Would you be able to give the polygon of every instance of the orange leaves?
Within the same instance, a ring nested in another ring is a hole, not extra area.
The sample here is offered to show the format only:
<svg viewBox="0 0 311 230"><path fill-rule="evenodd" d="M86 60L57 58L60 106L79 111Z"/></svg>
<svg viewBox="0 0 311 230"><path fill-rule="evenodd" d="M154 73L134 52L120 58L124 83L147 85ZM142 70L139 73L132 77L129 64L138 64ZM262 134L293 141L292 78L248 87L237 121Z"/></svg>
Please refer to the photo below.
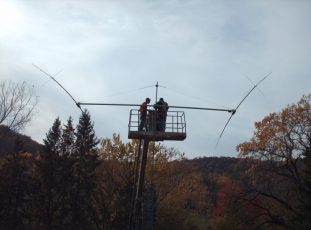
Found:
<svg viewBox="0 0 311 230"><path fill-rule="evenodd" d="M233 207L235 203L234 200L235 198L243 193L243 191L242 187L239 186L237 182L227 182L221 189L218 193L218 198L216 207L214 211L216 215L220 215L223 216L227 214L232 212Z"/></svg>
<svg viewBox="0 0 311 230"><path fill-rule="evenodd" d="M251 220L261 221L265 218L266 223L270 222L275 224L286 225L287 220L291 219L292 211L296 207L299 197L294 187L301 183L301 163L300 159L303 158L303 153L307 150L310 145L311 125L311 94L307 96L304 95L298 103L289 105L280 112L272 113L259 122L255 123L255 131L253 136L250 141L239 144L237 148L240 157L251 158L253 159L246 159L253 163L253 167L248 170L248 174L251 178L248 190L249 194L241 198L250 203L246 207L246 211L250 213L250 207L256 207L258 210L262 209L261 213L257 213L255 208L253 216ZM218 213L222 213L226 204L219 201ZM282 216L282 222L274 217ZM227 198L223 196L224 203ZM253 193L253 197L248 196ZM262 198L262 203L258 198Z"/></svg>
<svg viewBox="0 0 311 230"><path fill-rule="evenodd" d="M307 144L307 136L310 135L311 129L311 108L310 103L311 93L309 96L305 96L296 104L290 105L279 113L274 112L267 116L262 121L254 123L256 130L250 141L240 144L236 147L240 157L251 156L268 160L272 159L279 160L285 159L288 157L299 157L300 155L299 151Z"/></svg>

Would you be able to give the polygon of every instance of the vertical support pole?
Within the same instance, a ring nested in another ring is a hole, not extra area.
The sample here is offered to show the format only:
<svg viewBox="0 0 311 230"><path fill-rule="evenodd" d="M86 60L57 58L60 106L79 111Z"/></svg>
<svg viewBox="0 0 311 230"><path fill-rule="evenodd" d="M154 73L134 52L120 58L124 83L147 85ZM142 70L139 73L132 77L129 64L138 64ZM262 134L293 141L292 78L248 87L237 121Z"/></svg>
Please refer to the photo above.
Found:
<svg viewBox="0 0 311 230"><path fill-rule="evenodd" d="M143 152L142 157L140 163L140 169L138 181L136 196L135 200L134 211L133 220L131 229L133 229L138 230L139 228L141 212L142 202L142 193L145 175L145 172L147 160L147 155L149 143L149 140L145 140L144 138Z"/></svg>
<svg viewBox="0 0 311 230"><path fill-rule="evenodd" d="M139 172L138 174L138 169L141 157L141 149L142 139L140 139L139 142L137 158L136 157L135 173L133 187L132 196L131 205L131 209L129 221L129 226L128 230L132 230L133 228L133 223L134 207L135 203L136 193L135 193L137 188L138 178Z"/></svg>
<svg viewBox="0 0 311 230"><path fill-rule="evenodd" d="M158 103L157 102L157 98L158 90L158 83L157 81L156 88L156 99L154 104Z"/></svg>

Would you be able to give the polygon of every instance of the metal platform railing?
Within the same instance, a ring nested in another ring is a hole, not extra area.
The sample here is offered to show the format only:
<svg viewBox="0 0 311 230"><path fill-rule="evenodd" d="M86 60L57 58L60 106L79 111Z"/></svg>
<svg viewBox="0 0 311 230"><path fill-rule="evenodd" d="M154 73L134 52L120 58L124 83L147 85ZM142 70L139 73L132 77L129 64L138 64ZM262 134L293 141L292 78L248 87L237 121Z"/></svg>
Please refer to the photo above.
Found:
<svg viewBox="0 0 311 230"><path fill-rule="evenodd" d="M146 126L144 127L144 131L162 131L157 129L160 122L163 128L164 126L165 128L164 132L186 134L186 126L185 113L182 111L168 111L166 117L166 122L162 120L163 121L159 122L157 111L153 110L149 110L148 113L147 117ZM134 109L130 111L129 124L128 126L129 132L134 131L138 131L138 128L140 124L140 114L138 110Z"/></svg>

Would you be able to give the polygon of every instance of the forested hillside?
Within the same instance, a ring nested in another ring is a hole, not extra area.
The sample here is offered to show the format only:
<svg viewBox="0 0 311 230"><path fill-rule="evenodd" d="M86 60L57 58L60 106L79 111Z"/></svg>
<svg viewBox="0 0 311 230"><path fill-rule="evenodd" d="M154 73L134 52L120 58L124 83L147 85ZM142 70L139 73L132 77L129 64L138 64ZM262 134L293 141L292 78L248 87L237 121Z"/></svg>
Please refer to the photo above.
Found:
<svg viewBox="0 0 311 230"><path fill-rule="evenodd" d="M237 148L239 158L225 157L207 157L187 159L184 154L173 148L168 148L159 142L154 146L149 142L144 192L153 184L156 191L156 214L155 219L156 229L166 230L199 229L310 229L311 137L311 121L310 96L305 96L295 105L289 106L280 113L273 113L255 124L256 130L252 139L248 142L241 143ZM23 143L17 138L10 152L0 160L0 229L128 229L132 202L136 168L136 159L139 149L139 140L133 140L123 144L119 135L114 134L112 138L98 139L94 131L90 113L84 111L75 127L70 116L65 126L57 117L47 133L43 147L32 161L32 154L24 150ZM155 161L153 174L151 173L153 152Z"/></svg>
<svg viewBox="0 0 311 230"><path fill-rule="evenodd" d="M43 146L35 141L32 140L31 137L21 134L11 130L6 126L4 125L0 125L0 157L4 157L8 154L14 150L14 145L16 138L19 138L20 140L23 144L23 151L25 151L34 155L38 151L42 150Z"/></svg>

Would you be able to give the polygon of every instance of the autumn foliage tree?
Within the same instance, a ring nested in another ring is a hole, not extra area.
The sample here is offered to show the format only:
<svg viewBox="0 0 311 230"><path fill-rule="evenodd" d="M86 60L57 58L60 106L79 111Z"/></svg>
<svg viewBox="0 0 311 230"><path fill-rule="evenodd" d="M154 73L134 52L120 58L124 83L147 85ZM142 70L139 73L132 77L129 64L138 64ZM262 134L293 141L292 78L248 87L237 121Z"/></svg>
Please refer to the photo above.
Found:
<svg viewBox="0 0 311 230"><path fill-rule="evenodd" d="M249 142L245 142L236 146L240 157L249 159L252 164L248 173L252 175L252 181L247 184L247 189L243 200L251 202L254 197L259 197L265 200L259 207L263 210L263 215L253 217L254 224L258 226L273 225L275 229L278 228L282 229L290 227L290 219L294 214L297 207L299 194L295 188L302 184L301 175L303 165L302 161L303 155L310 145L311 127L311 94L302 98L297 104L289 105L279 113L272 113L260 122L256 122L254 135ZM262 183L255 183L259 181Z"/></svg>
<svg viewBox="0 0 311 230"><path fill-rule="evenodd" d="M234 212L238 209L237 208L234 204L234 200L235 198L243 193L243 188L236 182L227 182L221 189L218 193L218 198L215 210L215 214L220 216L224 216L230 213L230 212Z"/></svg>
<svg viewBox="0 0 311 230"><path fill-rule="evenodd" d="M105 229L127 229L128 227L133 191L135 168L135 158L138 152L139 144L138 140L134 140L131 142L123 143L119 135L113 134L112 139L106 138L101 140L100 146L98 152L102 160L102 164L98 167L97 172L98 177L102 179L98 183L97 201L101 217L104 221Z"/></svg>
<svg viewBox="0 0 311 230"><path fill-rule="evenodd" d="M22 151L23 145L19 139L16 139L14 151L9 154L5 159L4 163L0 171L0 229L27 229L29 223L31 219L29 213L31 210L32 203L29 197L30 192L31 188L29 183L30 179L30 165L29 160L31 156L29 153Z"/></svg>
<svg viewBox="0 0 311 230"><path fill-rule="evenodd" d="M195 173L191 171L191 164L187 161L182 153L172 148L168 148L161 144L154 145L150 141L147 156L147 162L144 189L146 189L152 182L156 190L156 225L158 229L176 229L180 230L185 229L189 229L190 224L189 214L194 212L204 215L205 209L205 201L208 195L207 189L203 182L203 177L201 173ZM97 170L98 177L103 179L99 181L100 190L97 194L98 201L102 215L102 218L106 220L104 224L105 229L127 229L129 220L132 200L135 193L133 189L137 164L136 160L139 149L139 140L133 140L127 143L122 142L119 135L114 134L112 139L106 138L101 141L101 146L98 150L103 162ZM153 175L151 172L153 153L155 162Z"/></svg>
<svg viewBox="0 0 311 230"><path fill-rule="evenodd" d="M166 229L190 229L195 225L189 217L193 213L203 215L205 215L206 207L206 200L208 197L208 191L206 186L203 182L203 174L199 172L192 172L192 164L185 158L184 154L173 148L168 148L160 144L155 147L155 152L153 152L153 146L151 146L147 165L147 169L149 172L146 176L146 183L151 183L151 174L150 172L152 168L151 162L152 158L152 154L155 154L155 161L153 182L155 186L157 196L156 205L157 209L156 213L157 223L157 228L165 230Z"/></svg>
<svg viewBox="0 0 311 230"><path fill-rule="evenodd" d="M310 139L309 146L305 151L303 155L304 156L303 161L305 165L305 167L301 175L301 184L298 186L297 191L300 195L299 199L299 203L298 207L296 211L296 215L293 218L293 225L298 229L304 230L311 229L311 175L311 141Z"/></svg>
<svg viewBox="0 0 311 230"><path fill-rule="evenodd" d="M231 181L233 182L228 182L219 190L218 194L218 198L216 206L214 210L213 222L213 226L217 229L252 229L257 227L251 221L254 216L261 216L262 210L257 207L261 205L261 200L257 197L253 197L245 196L245 192L241 182L239 181Z"/></svg>

